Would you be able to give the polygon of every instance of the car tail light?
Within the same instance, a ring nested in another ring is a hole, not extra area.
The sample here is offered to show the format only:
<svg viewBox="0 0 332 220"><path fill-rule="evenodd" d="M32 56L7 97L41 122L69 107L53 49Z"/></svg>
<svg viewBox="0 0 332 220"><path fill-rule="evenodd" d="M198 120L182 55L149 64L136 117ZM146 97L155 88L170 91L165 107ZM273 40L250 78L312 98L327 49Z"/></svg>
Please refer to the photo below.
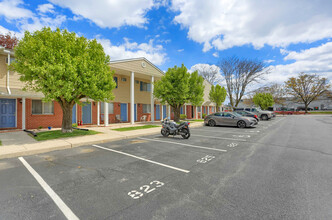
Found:
<svg viewBox="0 0 332 220"><path fill-rule="evenodd" d="M188 122L188 125L190 125L190 122Z"/></svg>
<svg viewBox="0 0 332 220"><path fill-rule="evenodd" d="M254 115L255 118L258 118L257 115Z"/></svg>

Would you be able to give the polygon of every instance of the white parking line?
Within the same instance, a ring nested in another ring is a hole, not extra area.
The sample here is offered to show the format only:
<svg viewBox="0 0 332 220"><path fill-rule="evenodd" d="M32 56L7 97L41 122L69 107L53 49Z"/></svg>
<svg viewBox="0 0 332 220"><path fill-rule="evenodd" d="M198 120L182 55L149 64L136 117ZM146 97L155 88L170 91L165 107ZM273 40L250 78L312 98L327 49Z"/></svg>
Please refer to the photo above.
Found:
<svg viewBox="0 0 332 220"><path fill-rule="evenodd" d="M46 192L56 204L62 212L66 217L67 219L74 220L80 220L62 200L52 189L43 179L26 161L23 157L20 157L18 158L32 175Z"/></svg>
<svg viewBox="0 0 332 220"><path fill-rule="evenodd" d="M154 161L150 160L140 157L130 154L124 152L118 151L111 149L96 145L92 145L92 146L109 151L117 153L131 157L148 162L162 166L179 171L186 173L189 173L190 171L182 169L172 166L161 163Z"/></svg>
<svg viewBox="0 0 332 220"><path fill-rule="evenodd" d="M212 148L205 147L192 145L188 144L179 143L170 141L165 141L152 139L144 138L137 138L139 139L151 141L166 143L174 144L179 145L195 148L197 148L209 150L224 152L227 152L227 150Z"/></svg>
<svg viewBox="0 0 332 220"><path fill-rule="evenodd" d="M202 132L217 133L232 134L247 134L247 131L244 131L240 132L235 130L233 131L227 131L213 130L206 131L208 130ZM192 131L191 133L193 134ZM255 132L254 134L256 134Z"/></svg>
<svg viewBox="0 0 332 220"><path fill-rule="evenodd" d="M245 139L241 139L227 138L223 138L219 137L209 136L201 135L193 134L193 136L203 137L217 139L226 140L241 141L247 141Z"/></svg>

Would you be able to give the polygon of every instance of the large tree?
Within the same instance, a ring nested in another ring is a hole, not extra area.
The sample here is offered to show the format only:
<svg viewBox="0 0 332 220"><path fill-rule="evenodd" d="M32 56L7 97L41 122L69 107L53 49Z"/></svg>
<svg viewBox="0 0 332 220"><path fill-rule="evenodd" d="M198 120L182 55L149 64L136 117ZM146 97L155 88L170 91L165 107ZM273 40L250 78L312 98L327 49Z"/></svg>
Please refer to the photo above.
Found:
<svg viewBox="0 0 332 220"><path fill-rule="evenodd" d="M254 83L263 78L263 76L269 72L269 69L267 69L263 61L256 60L244 59L233 56L233 57L224 58L218 63L221 73L225 80L227 89L227 94L230 100L230 105L233 107L237 107L245 93L248 86Z"/></svg>
<svg viewBox="0 0 332 220"><path fill-rule="evenodd" d="M168 103L174 110L174 120L179 122L180 116L180 109L184 104L189 102L193 105L199 105L203 102L204 88L203 82L204 80L196 71L192 73L188 73L187 69L182 63L181 67L174 66L174 68L169 68L165 74L160 81L155 82L154 87L154 96L159 99L160 99L162 103Z"/></svg>
<svg viewBox="0 0 332 220"><path fill-rule="evenodd" d="M221 76L219 67L215 65L203 64L197 64L193 66L192 66L191 70L196 71L198 71L199 76L200 75L207 81L213 85L217 84L215 83L220 83L222 78Z"/></svg>
<svg viewBox="0 0 332 220"><path fill-rule="evenodd" d="M16 46L18 42L18 38L14 35L13 36L10 32L6 34L1 34L0 32L0 46L2 46L8 49L12 49Z"/></svg>
<svg viewBox="0 0 332 220"><path fill-rule="evenodd" d="M274 105L274 102L272 94L268 93L256 93L253 97L253 103L255 103L255 105L260 107L261 109L265 110L269 107Z"/></svg>
<svg viewBox="0 0 332 220"><path fill-rule="evenodd" d="M50 101L54 100L59 103L63 111L62 132L72 132L72 109L75 103L80 104L80 100L84 98L89 98L98 101L111 101L114 97L112 91L116 86L113 80L113 73L108 65L110 59L105 54L102 46L95 40L89 40L84 37L78 37L75 33L58 29L53 31L49 28L44 28L31 34L28 30L15 48L15 54L16 60L11 67L21 75L20 80L25 82L25 89L43 93L44 97L43 101Z"/></svg>
<svg viewBox="0 0 332 220"><path fill-rule="evenodd" d="M307 113L307 109L310 103L315 100L329 89L330 87L328 79L320 76L316 74L309 74L301 73L296 77L292 77L288 79L285 83L286 88L288 89L288 93L294 97L296 101L301 102L304 104L305 108L305 112Z"/></svg>
<svg viewBox="0 0 332 220"><path fill-rule="evenodd" d="M227 92L225 88L220 86L221 85L216 85L215 87L213 84L209 93L209 99L216 104L216 107L222 106L220 105L225 101L227 94Z"/></svg>

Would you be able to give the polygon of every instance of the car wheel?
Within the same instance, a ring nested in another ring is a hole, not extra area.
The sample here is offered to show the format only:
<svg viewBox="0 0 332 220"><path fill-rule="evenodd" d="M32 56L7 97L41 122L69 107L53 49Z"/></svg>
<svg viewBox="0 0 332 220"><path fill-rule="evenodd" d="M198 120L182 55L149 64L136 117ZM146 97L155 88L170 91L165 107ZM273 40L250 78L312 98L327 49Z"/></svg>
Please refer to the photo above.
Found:
<svg viewBox="0 0 332 220"><path fill-rule="evenodd" d="M237 124L238 128L245 128L246 127L246 123L243 121L239 121Z"/></svg>
<svg viewBox="0 0 332 220"><path fill-rule="evenodd" d="M217 124L216 123L215 121L211 119L211 121L210 119L208 123L209 125L209 126L213 127Z"/></svg>
<svg viewBox="0 0 332 220"><path fill-rule="evenodd" d="M268 116L266 115L262 115L262 120L268 120Z"/></svg>

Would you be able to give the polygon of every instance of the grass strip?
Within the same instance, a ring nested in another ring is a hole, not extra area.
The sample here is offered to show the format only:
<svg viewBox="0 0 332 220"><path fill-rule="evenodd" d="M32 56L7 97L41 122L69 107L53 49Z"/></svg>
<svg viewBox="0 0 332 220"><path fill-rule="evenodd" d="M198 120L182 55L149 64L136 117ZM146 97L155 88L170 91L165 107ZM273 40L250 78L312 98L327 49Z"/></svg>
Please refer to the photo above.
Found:
<svg viewBox="0 0 332 220"><path fill-rule="evenodd" d="M145 126L140 126L126 127L122 128L112 129L110 130L121 131L130 131L135 130L146 129L150 128L161 127L157 125L143 125Z"/></svg>
<svg viewBox="0 0 332 220"><path fill-rule="evenodd" d="M0 139L0 146L2 146L2 143Z"/></svg>
<svg viewBox="0 0 332 220"><path fill-rule="evenodd" d="M53 131L49 131L41 132L37 133L37 136L32 138L38 141L48 140L62 138L74 137L79 136L92 135L100 133L100 132L93 131L91 130L87 131L79 130L73 130L73 132L71 133L62 133L61 130L55 130Z"/></svg>
<svg viewBox="0 0 332 220"><path fill-rule="evenodd" d="M194 119L192 120L187 120L190 122L204 122L204 119Z"/></svg>
<svg viewBox="0 0 332 220"><path fill-rule="evenodd" d="M309 112L309 114L332 114L332 111L325 111L323 112Z"/></svg>

